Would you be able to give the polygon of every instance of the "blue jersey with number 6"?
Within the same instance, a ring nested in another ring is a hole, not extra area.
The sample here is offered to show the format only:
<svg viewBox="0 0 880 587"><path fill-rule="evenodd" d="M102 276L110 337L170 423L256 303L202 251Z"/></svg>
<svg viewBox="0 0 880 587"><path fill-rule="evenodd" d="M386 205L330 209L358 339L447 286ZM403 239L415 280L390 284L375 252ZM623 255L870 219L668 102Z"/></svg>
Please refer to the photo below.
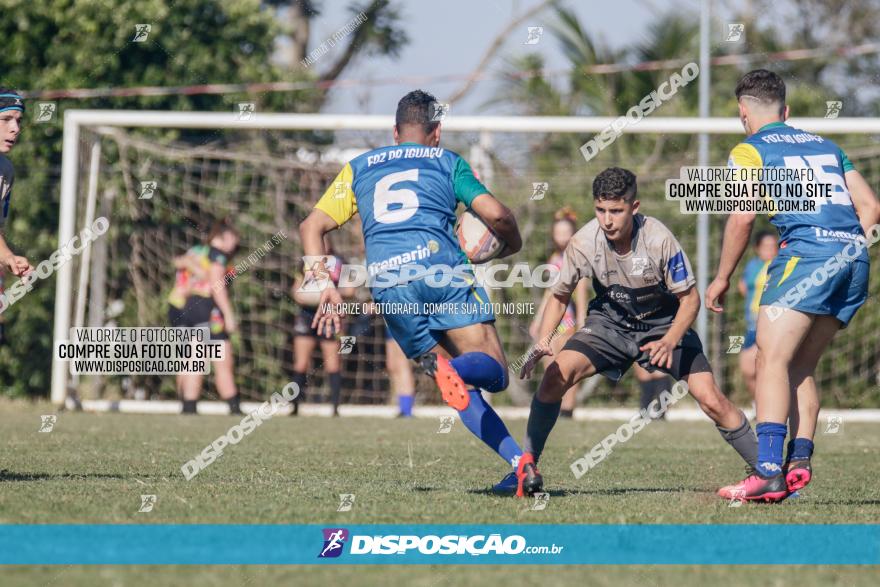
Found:
<svg viewBox="0 0 880 587"><path fill-rule="evenodd" d="M811 169L815 183L831 185L831 198L819 200L819 212L810 214L781 212L770 215L770 220L780 232L780 254L805 258L816 257L831 258L848 245L864 238L864 234L855 211L845 180L845 173L855 169L842 149L830 140L789 126L782 122L767 124L732 150L728 163L730 167L778 167ZM867 251L863 250L860 259L867 261Z"/></svg>
<svg viewBox="0 0 880 587"><path fill-rule="evenodd" d="M405 265L419 265L425 267L442 264L452 267L467 261L454 233L455 211L459 201L469 207L476 196L490 193L476 178L467 162L456 153L440 148L431 148L413 143L405 143L396 146L379 148L359 156L346 165L315 207L342 225L358 212L361 216L369 274L371 278ZM398 287L384 286L377 281L372 290L374 300L389 309L398 306L406 309L402 313L386 312L384 317L391 334L410 359L435 349L447 331L493 321L494 315L484 288L472 284L468 287L433 286L423 278Z"/></svg>
<svg viewBox="0 0 880 587"><path fill-rule="evenodd" d="M433 148L412 143L374 149L350 161L327 190L316 206L341 225L360 212L366 249L368 272L371 277L407 264L427 266L441 264L453 266L466 261L454 232L455 211L459 201L468 207L476 196L489 192L476 178L467 162L456 153L439 147Z"/></svg>

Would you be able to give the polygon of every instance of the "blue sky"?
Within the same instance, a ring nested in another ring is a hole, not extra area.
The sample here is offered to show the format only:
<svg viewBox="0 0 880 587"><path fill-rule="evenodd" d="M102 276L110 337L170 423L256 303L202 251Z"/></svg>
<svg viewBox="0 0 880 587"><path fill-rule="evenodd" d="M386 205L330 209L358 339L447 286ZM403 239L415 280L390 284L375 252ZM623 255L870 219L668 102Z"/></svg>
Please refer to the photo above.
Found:
<svg viewBox="0 0 880 587"><path fill-rule="evenodd" d="M397 60L378 57L362 57L348 69L342 79L353 80L467 74L474 69L497 34L517 15L538 4L539 0L446 0L437 3L422 1L398 2L411 40ZM615 0L611 2L595 0L571 0L563 4L574 10L588 31L615 49L643 41L652 21L660 12L672 8L693 13L696 18L699 11L699 0L676 0L669 2L646 0ZM356 89L348 88L335 91L323 112L342 113L390 114L401 96L416 86L432 92L442 101L458 89L463 80L439 82L406 82ZM565 68L567 63L549 29L555 12L551 8L530 19L512 34L487 70L498 73L505 59L531 52L542 52L549 69ZM322 13L313 23L310 51L351 20L347 0L326 0L322 5ZM486 108L482 105L497 92L497 87L493 81L482 81L455 108L455 114L504 114L499 107ZM537 45L525 45L529 26L545 26L544 35ZM343 44L338 44L314 66L318 71L332 63L333 53L342 50Z"/></svg>

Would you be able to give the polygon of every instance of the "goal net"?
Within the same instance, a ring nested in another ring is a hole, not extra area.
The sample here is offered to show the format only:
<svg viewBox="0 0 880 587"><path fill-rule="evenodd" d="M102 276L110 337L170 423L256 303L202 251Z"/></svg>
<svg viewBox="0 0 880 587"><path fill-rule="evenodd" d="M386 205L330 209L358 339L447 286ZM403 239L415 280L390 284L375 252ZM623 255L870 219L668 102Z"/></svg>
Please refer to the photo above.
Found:
<svg viewBox="0 0 880 587"><path fill-rule="evenodd" d="M237 268L228 290L239 321L240 339L234 347L237 382L243 398L261 401L291 380L296 306L291 289L303 255L297 228L346 161L365 151L391 143L391 118L265 115L245 125L219 114L197 113L163 121L162 113L79 112L69 113L65 128L65 179L74 185L64 186L61 233L76 233L100 215L109 218L111 229L60 273L56 314L56 340L71 326L167 326L167 297L174 280L173 258L204 239L213 221L229 218L242 235L239 251L230 263ZM677 119L646 120L588 163L578 148L609 122L599 118L586 127L583 119L547 121L547 130L541 131L541 118L452 118L444 125L443 146L465 156L492 192L515 211L525 244L513 261L526 261L532 268L546 262L552 251L551 227L555 213L565 205L575 210L580 225L592 219L591 181L601 169L615 164L637 173L642 211L668 224L697 268L697 257L705 254L711 273L717 265L724 216L710 216L710 239L702 246L697 242L697 216L679 214L678 205L664 199L665 180L679 176L679 167L696 165L697 136ZM840 333L819 367L818 382L826 405L846 408L877 405L880 310L875 302L878 280L872 280L870 299L847 330ZM356 336L355 351L342 357L343 403L378 404L389 402L392 394L386 365L383 320L377 315L348 316L344 334ZM70 392L86 398L175 398L173 376L73 377L57 362L53 368L53 401ZM742 296L732 287L723 317L709 317L704 342L725 390L741 403L748 401L735 353L729 353L730 337L745 334ZM493 302L511 304L498 315L497 327L510 364L529 349L532 313L514 310L514 303L531 303L536 311L546 290L516 285L489 290ZM845 136L833 135L875 190L880 182L880 146L854 123ZM724 165L727 151L742 138L737 121L709 119L706 128L712 135L711 165ZM332 235L333 248L348 263L364 262L363 244L357 217ZM590 402L620 403L638 396L631 374L615 385L607 381L591 386ZM309 377L310 401L322 401L325 386L320 350L316 348ZM509 398L525 406L539 379L521 383L514 376ZM427 377L416 375L420 403L437 403L440 397ZM202 397L218 397L208 375ZM369 301L369 291L362 286L357 300Z"/></svg>

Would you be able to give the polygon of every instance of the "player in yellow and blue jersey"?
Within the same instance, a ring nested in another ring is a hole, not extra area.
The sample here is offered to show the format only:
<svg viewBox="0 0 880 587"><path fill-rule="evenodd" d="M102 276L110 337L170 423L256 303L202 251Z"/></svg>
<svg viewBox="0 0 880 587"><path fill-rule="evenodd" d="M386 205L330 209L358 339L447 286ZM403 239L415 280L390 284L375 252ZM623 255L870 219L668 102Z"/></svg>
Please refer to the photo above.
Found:
<svg viewBox="0 0 880 587"><path fill-rule="evenodd" d="M763 69L747 73L736 86L735 93L747 139L731 150L729 166L741 168L780 167L811 170L816 183L830 186L830 198L823 201L814 214L781 212L770 215L770 221L780 232L780 252L768 268L757 325L757 432L759 444L757 469L743 481L718 491L724 497L760 501L779 501L808 484L812 477L811 460L819 403L814 376L816 364L839 329L846 327L867 297L869 268L867 247L879 238L880 205L875 194L841 149L830 140L786 125L789 112L784 81L776 74ZM707 307L718 313L731 276L747 245L755 214L733 214L727 222L717 276L706 291ZM787 431L791 438L786 459L782 456Z"/></svg>
<svg viewBox="0 0 880 587"><path fill-rule="evenodd" d="M365 244L367 271L374 300L380 305L390 333L409 359L416 359L437 382L445 401L457 411L466 427L515 469L522 451L492 407L483 398L480 391L498 392L508 387L507 363L494 323L494 316L485 290L473 283L472 269L454 233L456 207L462 203L480 217L506 244L501 256L513 254L521 248L521 239L513 213L490 193L461 156L440 146L441 126L437 116L441 107L432 95L417 89L403 97L398 104L394 129L395 145L375 149L349 161L300 227L305 256L320 259L325 254L323 236L360 214ZM339 332L339 313L333 305L342 303L338 291L330 283L323 292L315 320L318 331ZM465 275L464 283L438 285L435 271L445 267ZM512 470L495 490L513 492L516 488L516 476ZM325 268L312 266L313 274L321 275Z"/></svg>

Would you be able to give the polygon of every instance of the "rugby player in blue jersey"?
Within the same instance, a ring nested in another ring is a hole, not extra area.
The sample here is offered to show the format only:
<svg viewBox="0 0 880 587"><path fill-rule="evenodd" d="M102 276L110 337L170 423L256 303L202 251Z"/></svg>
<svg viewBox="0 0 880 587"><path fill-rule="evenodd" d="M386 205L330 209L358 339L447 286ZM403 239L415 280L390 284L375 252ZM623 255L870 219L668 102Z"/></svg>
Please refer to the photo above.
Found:
<svg viewBox="0 0 880 587"><path fill-rule="evenodd" d="M2 229L9 212L14 175L13 165L5 156L11 151L18 141L21 130L21 122L25 108L23 99L18 93L11 90L0 88L0 229ZM33 268L25 257L16 255L8 246L1 230L0 233L0 269L21 277L31 272Z"/></svg>
<svg viewBox="0 0 880 587"><path fill-rule="evenodd" d="M374 149L348 162L300 227L305 256L325 256L323 235L343 225L355 215L360 213L373 299L383 306L383 316L393 337L409 359L415 359L435 378L445 402L458 411L464 425L515 469L522 452L495 411L483 398L480 391L499 392L508 386L507 364L484 288L475 285L434 287L426 275L439 266L457 267L468 263L453 231L459 202L473 211L507 244L501 256L517 253L522 244L514 215L477 179L467 162L455 152L440 148L441 124L435 119L438 103L432 95L418 90L403 96L398 105L394 130L395 145ZM323 291L314 323L319 332L338 332L341 320L335 305L342 303L339 293L331 284ZM499 491L515 492L517 481L513 470L495 488ZM321 266L311 268L320 275ZM450 311L432 311L439 307ZM403 279L404 272L413 278Z"/></svg>
<svg viewBox="0 0 880 587"><path fill-rule="evenodd" d="M808 484L812 477L811 461L819 404L814 374L817 363L836 333L847 325L867 298L869 267L867 245L876 241L880 209L876 195L839 147L827 139L786 125L789 112L784 81L775 73L765 70L755 70L745 75L736 86L739 114L748 138L731 150L729 166L741 168L781 167L812 170L816 182L832 186L831 197L821 203L816 213L776 212L769 217L780 233L780 252L768 267L757 326L757 433L759 446L756 470L740 483L719 489L721 497L758 501L779 501ZM732 275L748 243L755 214L733 214L727 221L717 275L706 292L707 308L719 312ZM790 438L786 457L782 454L787 432Z"/></svg>

